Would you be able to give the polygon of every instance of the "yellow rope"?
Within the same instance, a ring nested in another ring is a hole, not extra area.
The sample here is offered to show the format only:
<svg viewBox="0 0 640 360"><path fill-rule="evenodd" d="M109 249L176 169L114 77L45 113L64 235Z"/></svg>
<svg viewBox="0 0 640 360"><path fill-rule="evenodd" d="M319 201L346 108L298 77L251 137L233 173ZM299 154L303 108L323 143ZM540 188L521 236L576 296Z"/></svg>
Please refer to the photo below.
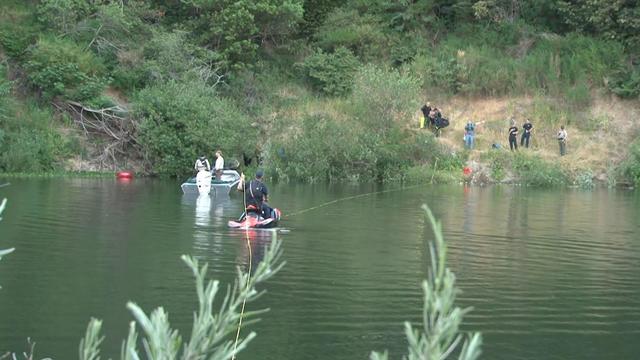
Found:
<svg viewBox="0 0 640 360"><path fill-rule="evenodd" d="M248 226L245 226L245 234L246 244L248 249L249 259L248 273L247 284L247 291L249 288L251 279L252 263L252 253L249 234L249 230ZM242 324L242 319L243 319L246 301L246 296L242 303L239 321L235 338L233 351L232 356L232 360L235 360L236 356L236 352L239 339L239 336ZM245 220L247 215L246 212L246 197L244 193L246 190L244 180L243 182L243 201L245 212Z"/></svg>
<svg viewBox="0 0 640 360"><path fill-rule="evenodd" d="M305 209L283 216L284 217L289 217L294 216L324 207L343 201L364 197L372 195L385 193L398 191L411 189L416 187L423 186L423 184L419 184L417 185L413 185L411 186L385 190L356 195L338 199L334 200L309 208Z"/></svg>

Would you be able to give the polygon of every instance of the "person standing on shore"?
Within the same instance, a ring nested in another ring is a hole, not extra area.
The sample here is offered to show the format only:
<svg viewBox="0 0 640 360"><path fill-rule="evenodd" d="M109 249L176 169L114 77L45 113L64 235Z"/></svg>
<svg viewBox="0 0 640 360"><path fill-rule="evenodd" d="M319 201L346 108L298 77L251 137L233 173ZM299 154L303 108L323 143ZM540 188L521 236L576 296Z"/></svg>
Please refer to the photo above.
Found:
<svg viewBox="0 0 640 360"><path fill-rule="evenodd" d="M464 135L465 147L466 148L470 150L474 148L475 136L476 127L481 124L485 121L481 121L477 123L475 123L471 120L469 120L464 129L465 131Z"/></svg>
<svg viewBox="0 0 640 360"><path fill-rule="evenodd" d="M422 106L421 110L423 115L421 119L420 120L419 128L431 127L430 126L429 115L432 109L429 101L426 104Z"/></svg>
<svg viewBox="0 0 640 360"><path fill-rule="evenodd" d="M531 120L527 118L524 124L523 125L523 133L522 133L520 146L526 146L526 148L530 148L529 147L531 132L533 126L530 121Z"/></svg>
<svg viewBox="0 0 640 360"><path fill-rule="evenodd" d="M509 143L511 151L516 150L517 150L518 143L517 145L517 139L518 129L516 125L515 120L511 119L511 126L508 131L509 133Z"/></svg>
<svg viewBox="0 0 640 360"><path fill-rule="evenodd" d="M562 125L557 135L558 143L559 141L560 156L562 156L566 155L566 147L567 133L565 129L564 125Z"/></svg>

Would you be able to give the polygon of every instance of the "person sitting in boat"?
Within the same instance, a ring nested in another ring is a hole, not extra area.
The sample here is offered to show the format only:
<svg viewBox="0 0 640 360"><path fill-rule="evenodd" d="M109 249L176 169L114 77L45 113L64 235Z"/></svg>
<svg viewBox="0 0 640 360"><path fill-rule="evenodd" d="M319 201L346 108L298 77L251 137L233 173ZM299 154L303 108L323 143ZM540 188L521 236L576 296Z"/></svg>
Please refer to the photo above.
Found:
<svg viewBox="0 0 640 360"><path fill-rule="evenodd" d="M240 217L240 221L243 220L247 213L253 212L261 215L264 219L271 218L273 214L273 209L267 204L268 198L268 190L266 186L262 181L264 173L263 169L258 169L255 175L255 179L251 180L245 189L245 178L244 173L241 174L241 178L236 190L244 192L245 204L246 208L244 214Z"/></svg>
<svg viewBox="0 0 640 360"><path fill-rule="evenodd" d="M220 180L223 172L224 164L224 159L223 159L221 150L217 150L215 154L216 155L216 159L214 167L216 179L219 181Z"/></svg>
<svg viewBox="0 0 640 360"><path fill-rule="evenodd" d="M200 171L204 170L209 171L211 170L210 164L208 160L205 155L201 155L196 161L194 167L195 170L199 172Z"/></svg>

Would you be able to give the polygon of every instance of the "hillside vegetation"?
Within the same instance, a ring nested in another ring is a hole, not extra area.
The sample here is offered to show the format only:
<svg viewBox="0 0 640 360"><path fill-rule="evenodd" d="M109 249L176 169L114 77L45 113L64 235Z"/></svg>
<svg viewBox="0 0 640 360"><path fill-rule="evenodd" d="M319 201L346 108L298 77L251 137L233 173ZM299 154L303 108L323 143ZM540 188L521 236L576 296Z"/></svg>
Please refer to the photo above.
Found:
<svg viewBox="0 0 640 360"><path fill-rule="evenodd" d="M346 0L158 1L6 0L0 6L0 172L100 171L130 168L149 174L183 176L189 173L195 157L222 149L226 158L246 159L253 168L259 161L269 176L285 181L379 181L430 182L463 181L462 168L468 166L475 171L469 180L481 183L502 181L544 186L570 184L590 187L599 181L608 185L640 183L639 101L640 76L640 5L633 1L492 0L488 1L422 0L409 2L389 0ZM509 122L514 117L520 127L526 117L534 123L533 146L513 154L504 150ZM417 126L420 106L428 101L439 107L451 123L439 137ZM475 150L463 150L463 127L469 119L486 122L478 127ZM564 124L569 132L568 155L559 158L555 133ZM496 142L504 147L499 150L490 150Z"/></svg>

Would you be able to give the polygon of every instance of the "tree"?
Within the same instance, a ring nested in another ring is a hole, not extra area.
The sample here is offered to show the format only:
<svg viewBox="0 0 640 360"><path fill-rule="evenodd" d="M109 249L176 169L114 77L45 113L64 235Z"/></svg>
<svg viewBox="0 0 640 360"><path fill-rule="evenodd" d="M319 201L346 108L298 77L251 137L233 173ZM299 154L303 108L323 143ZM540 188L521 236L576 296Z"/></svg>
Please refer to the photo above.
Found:
<svg viewBox="0 0 640 360"><path fill-rule="evenodd" d="M579 31L623 42L629 50L638 53L640 46L640 2L632 0L587 0L565 1L560 0L558 3L559 12L564 16L564 21L572 27Z"/></svg>
<svg viewBox="0 0 640 360"><path fill-rule="evenodd" d="M221 54L221 65L226 68L239 68L252 62L258 48L266 43L276 43L294 33L297 25L303 18L303 0L243 0L239 1L231 0L185 0L180 6L182 12L189 15L183 22L196 33L198 42Z"/></svg>

